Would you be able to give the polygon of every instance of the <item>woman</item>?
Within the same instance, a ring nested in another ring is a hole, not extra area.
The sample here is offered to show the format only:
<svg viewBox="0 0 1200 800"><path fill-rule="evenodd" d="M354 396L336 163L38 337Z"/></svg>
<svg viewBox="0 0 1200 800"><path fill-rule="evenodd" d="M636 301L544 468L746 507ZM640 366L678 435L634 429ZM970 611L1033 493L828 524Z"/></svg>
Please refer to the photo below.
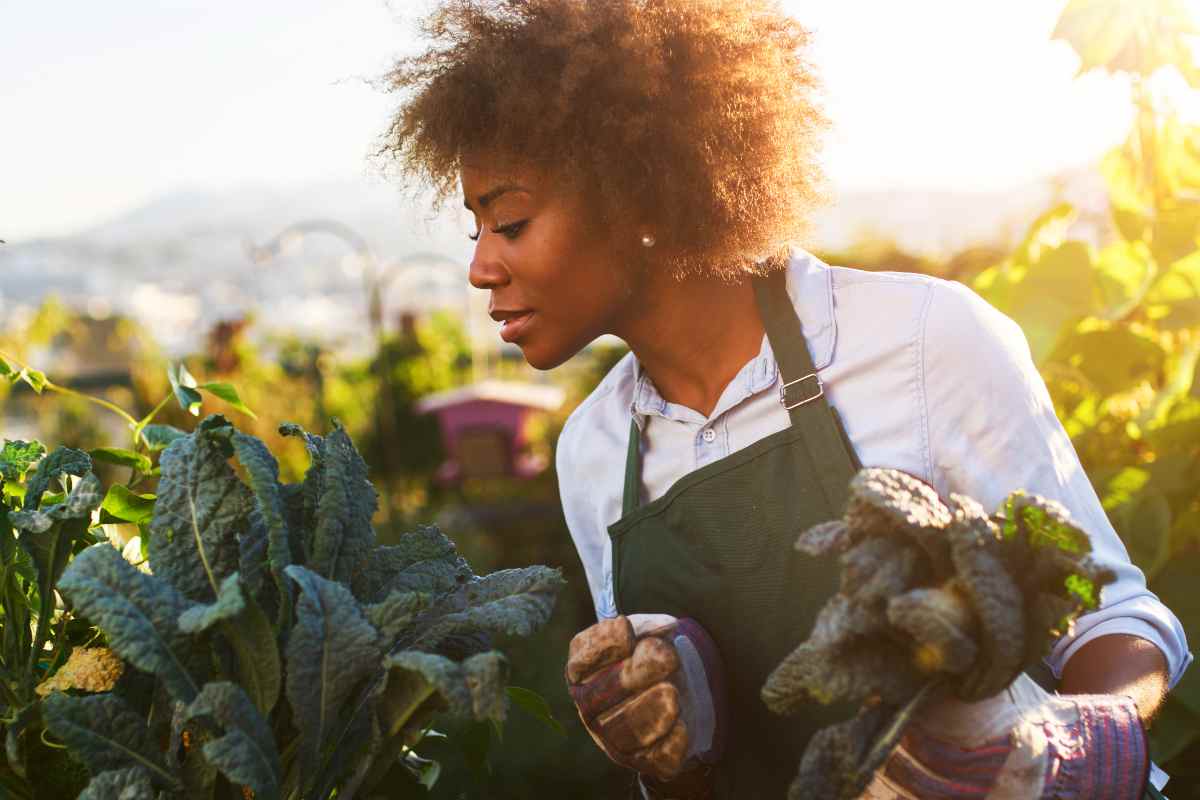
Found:
<svg viewBox="0 0 1200 800"><path fill-rule="evenodd" d="M1145 763L1142 729L1190 659L1179 621L1151 594L1107 520L1054 413L1017 327L961 286L921 276L832 269L794 246L821 191L815 140L825 123L814 101L814 75L801 56L808 34L769 0L448 0L426 22L436 48L398 64L391 83L408 93L385 146L408 172L453 197L459 189L478 226L469 280L491 294L491 316L534 368L553 369L603 333L619 336L632 350L570 417L556 454L563 506L601 622L576 642L567 670L586 725L610 757L641 772L645 791L655 796L782 797L807 738L828 719L773 717L757 697L766 675L810 630L814 615L835 588L830 565L806 560L791 548L797 531L838 514L856 464L902 468L943 493L965 492L991 507L1017 487L1062 501L1090 533L1096 555L1119 576L1104 592L1102 609L1084 618L1047 658L1063 692L1120 696L1096 705L1112 718L1132 713L1134 729L1122 728L1131 762ZM727 695L729 716L716 715L728 744L714 768L714 746L696 756L682 720L699 718L675 696L652 696L612 678L608 703L629 696L639 714L607 718L582 689L585 674L616 658L591 645L631 633L620 614L690 618L698 651L714 644L726 678L705 688L715 709ZM680 771L680 752L694 754Z"/></svg>

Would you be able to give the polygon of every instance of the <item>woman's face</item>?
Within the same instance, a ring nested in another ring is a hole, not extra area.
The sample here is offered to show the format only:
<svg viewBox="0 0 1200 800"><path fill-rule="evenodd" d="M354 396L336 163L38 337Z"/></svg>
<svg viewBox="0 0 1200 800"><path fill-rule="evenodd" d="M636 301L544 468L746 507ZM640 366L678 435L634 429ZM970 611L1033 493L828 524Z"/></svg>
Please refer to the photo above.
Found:
<svg viewBox="0 0 1200 800"><path fill-rule="evenodd" d="M460 173L465 204L475 218L477 241L468 276L473 287L490 290L489 314L502 324L499 337L520 347L527 362L537 369L550 369L564 362L599 335L617 331L622 317L630 312L631 285L628 268L614 237L586 219L587 207L578 193L564 191L544 172L529 168L500 168L483 159L468 159Z"/></svg>

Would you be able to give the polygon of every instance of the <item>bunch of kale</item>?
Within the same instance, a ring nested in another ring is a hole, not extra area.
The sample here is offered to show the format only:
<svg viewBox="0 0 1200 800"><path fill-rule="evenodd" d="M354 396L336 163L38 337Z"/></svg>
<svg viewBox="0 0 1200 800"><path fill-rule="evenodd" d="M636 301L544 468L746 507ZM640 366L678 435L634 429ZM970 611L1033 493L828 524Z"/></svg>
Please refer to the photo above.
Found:
<svg viewBox="0 0 1200 800"><path fill-rule="evenodd" d="M378 502L365 465L340 426L324 438L285 424L280 433L303 438L312 462L301 484L280 484L277 463L264 444L215 414L164 450L148 546L150 574L137 570L110 544L98 544L77 556L58 583L64 598L101 628L111 648L153 688L138 695L125 680L114 691L90 696L51 695L43 703L47 729L84 760L93 777L81 798L211 797L236 791L258 799L351 797L377 783L395 763L421 765L412 748L440 709L477 719L501 720L505 711L506 660L489 645L491 634L529 635L547 620L562 582L558 570L537 566L476 576L446 537L430 526L404 535L396 546L379 546L371 522ZM242 482L229 459L238 461L248 482Z"/></svg>
<svg viewBox="0 0 1200 800"><path fill-rule="evenodd" d="M809 637L775 669L762 690L763 700L777 713L797 713L807 702L860 704L858 716L818 732L807 747L788 797L858 798L897 743L904 726L931 690L948 687L963 701L981 700L1001 692L1022 672L1037 663L1080 613L1097 607L1100 587L1113 577L1089 559L1090 542L1059 503L1018 492L1009 496L994 517L968 496L952 495L946 504L925 483L897 470L863 469L853 480L845 518L816 526L801 534L795 548L811 556L838 555L841 565L841 590L824 605Z"/></svg>

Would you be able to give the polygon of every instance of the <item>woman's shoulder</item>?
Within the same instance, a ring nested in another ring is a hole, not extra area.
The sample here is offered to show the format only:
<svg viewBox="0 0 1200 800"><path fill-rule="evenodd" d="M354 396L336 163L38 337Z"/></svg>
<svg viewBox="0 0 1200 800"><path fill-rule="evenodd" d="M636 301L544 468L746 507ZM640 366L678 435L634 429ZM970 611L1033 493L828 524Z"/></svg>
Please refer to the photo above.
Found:
<svg viewBox="0 0 1200 800"><path fill-rule="evenodd" d="M839 335L847 335L853 330L867 331L871 336L902 337L907 334L951 355L965 354L980 346L1026 354L1028 349L1023 332L1015 322L987 302L971 288L959 282L925 274L888 271L871 271L839 266L829 267L829 280Z"/></svg>

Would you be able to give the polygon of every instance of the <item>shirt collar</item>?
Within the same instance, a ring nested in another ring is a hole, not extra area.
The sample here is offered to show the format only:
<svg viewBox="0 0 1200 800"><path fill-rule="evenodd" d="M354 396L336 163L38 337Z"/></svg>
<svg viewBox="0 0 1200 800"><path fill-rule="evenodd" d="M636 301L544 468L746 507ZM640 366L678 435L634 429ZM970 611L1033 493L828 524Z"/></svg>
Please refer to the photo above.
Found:
<svg viewBox="0 0 1200 800"><path fill-rule="evenodd" d="M834 304L831 268L804 250L795 249L789 261L786 288L803 326L804 334L817 370L824 369L831 363L836 339L836 325L833 313ZM778 377L778 366L768 339L764 334L759 354L748 362L733 379L714 410L714 417L745 399L774 385ZM632 358L633 388L629 411L640 428L644 426L646 416L655 415L670 418L687 418L690 410L669 403L663 399L637 359ZM700 419L694 410L690 415Z"/></svg>

